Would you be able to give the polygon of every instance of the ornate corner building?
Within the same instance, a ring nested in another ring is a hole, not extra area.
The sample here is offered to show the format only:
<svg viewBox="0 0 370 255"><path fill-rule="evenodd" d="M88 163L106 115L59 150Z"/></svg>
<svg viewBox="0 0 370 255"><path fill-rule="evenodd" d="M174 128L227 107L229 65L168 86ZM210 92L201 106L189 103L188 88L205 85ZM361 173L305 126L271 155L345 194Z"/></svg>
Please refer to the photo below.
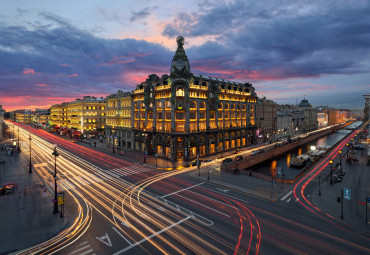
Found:
<svg viewBox="0 0 370 255"><path fill-rule="evenodd" d="M184 38L180 36L176 39L178 47L171 64L170 75L162 75L162 77L152 74L133 91L133 112L133 140L132 149L168 158L174 161L188 161L199 156L203 156L249 145L255 140L255 117L257 96L252 85L248 83L238 83L191 73L190 65L184 49Z"/></svg>

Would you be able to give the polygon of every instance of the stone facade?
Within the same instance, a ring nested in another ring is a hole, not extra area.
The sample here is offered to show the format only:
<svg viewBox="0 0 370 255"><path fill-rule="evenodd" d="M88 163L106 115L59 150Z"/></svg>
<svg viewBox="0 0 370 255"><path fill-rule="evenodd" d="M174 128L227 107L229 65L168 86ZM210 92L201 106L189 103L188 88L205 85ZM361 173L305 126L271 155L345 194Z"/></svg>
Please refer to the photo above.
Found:
<svg viewBox="0 0 370 255"><path fill-rule="evenodd" d="M318 111L311 106L311 104L309 104L307 99L303 99L298 105L298 109L304 113L303 129L302 130L304 133L307 132L315 130L318 128L318 124L317 115Z"/></svg>
<svg viewBox="0 0 370 255"><path fill-rule="evenodd" d="M265 98L262 98L257 100L256 124L257 130L257 142L260 143L268 142L273 141L276 133L276 126L278 105L274 102Z"/></svg>
<svg viewBox="0 0 370 255"><path fill-rule="evenodd" d="M79 131L83 133L92 133L103 132L105 128L105 109L106 105L103 98L99 98L88 96L86 96L81 99L76 99L76 101L54 105L50 109L50 119L51 125L55 125L62 128L66 128Z"/></svg>
<svg viewBox="0 0 370 255"><path fill-rule="evenodd" d="M240 147L250 145L255 136L255 116L257 96L254 91L254 87L249 83L238 83L191 73L190 65L183 47L184 41L183 37L177 37L178 48L172 61L170 75L163 75L159 77L154 74L148 76L147 80L138 85L133 92L133 119L134 149L150 154L156 154L177 161L190 160L194 158Z"/></svg>
<svg viewBox="0 0 370 255"><path fill-rule="evenodd" d="M132 150L134 145L133 140L133 134L132 130L133 124L133 100L131 92L122 92L120 89L117 93L106 97L106 126L107 144L110 144L113 148L122 149L128 149Z"/></svg>
<svg viewBox="0 0 370 255"><path fill-rule="evenodd" d="M4 117L5 111L2 107L2 105L0 105L0 140L4 139L3 138L3 131Z"/></svg>

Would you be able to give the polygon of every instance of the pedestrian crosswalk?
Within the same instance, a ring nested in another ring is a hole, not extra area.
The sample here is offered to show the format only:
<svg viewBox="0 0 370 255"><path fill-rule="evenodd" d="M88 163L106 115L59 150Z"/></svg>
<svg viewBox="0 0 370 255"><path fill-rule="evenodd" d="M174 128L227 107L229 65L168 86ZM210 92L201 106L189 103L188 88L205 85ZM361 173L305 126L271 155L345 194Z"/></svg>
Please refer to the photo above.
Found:
<svg viewBox="0 0 370 255"><path fill-rule="evenodd" d="M57 180L58 185L57 186L59 192L62 191L73 189L75 189L77 185L77 187L89 185L94 181L96 182L100 182L104 181L102 179L98 177L93 175L89 175L88 177L76 176L70 176L67 181L67 179L61 179ZM48 183L49 187L52 189L54 189L54 181L49 180Z"/></svg>
<svg viewBox="0 0 370 255"><path fill-rule="evenodd" d="M289 196L294 192L292 191L289 192L279 200L286 202L290 202L291 200L291 198Z"/></svg>
<svg viewBox="0 0 370 255"><path fill-rule="evenodd" d="M130 166L112 169L105 171L107 172L111 175L117 178L121 177L128 176L135 174L142 173L154 170L155 168L150 166L144 165L140 165L136 164Z"/></svg>

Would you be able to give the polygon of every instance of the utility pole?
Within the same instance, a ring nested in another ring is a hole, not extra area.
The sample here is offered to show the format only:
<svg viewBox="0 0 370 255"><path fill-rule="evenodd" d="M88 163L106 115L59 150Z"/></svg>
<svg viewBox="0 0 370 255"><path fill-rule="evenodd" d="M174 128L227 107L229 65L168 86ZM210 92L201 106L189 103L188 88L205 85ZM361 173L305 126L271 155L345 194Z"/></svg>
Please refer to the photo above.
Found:
<svg viewBox="0 0 370 255"><path fill-rule="evenodd" d="M342 169L342 156L341 158L342 151L340 149L339 153L340 157L340 165Z"/></svg>
<svg viewBox="0 0 370 255"><path fill-rule="evenodd" d="M330 185L334 184L333 183L332 174L333 169L332 166L333 161L331 160L329 161L330 165Z"/></svg>
<svg viewBox="0 0 370 255"><path fill-rule="evenodd" d="M56 166L57 166L56 164L57 156L59 156L59 155L56 149L57 147L57 145L54 145L54 150L52 154L55 158L55 168L54 172L55 188L55 192L54 205L54 209L53 214L59 213L58 212L58 199L57 195L58 197L57 190L57 170Z"/></svg>
<svg viewBox="0 0 370 255"><path fill-rule="evenodd" d="M32 139L31 137L31 133L29 136L29 155L30 153L29 160L29 172L27 173L32 173L32 165L31 158L32 152L31 148L32 150L31 143Z"/></svg>
<svg viewBox="0 0 370 255"><path fill-rule="evenodd" d="M342 189L341 198L341 219L343 219L343 209L344 195L344 189Z"/></svg>

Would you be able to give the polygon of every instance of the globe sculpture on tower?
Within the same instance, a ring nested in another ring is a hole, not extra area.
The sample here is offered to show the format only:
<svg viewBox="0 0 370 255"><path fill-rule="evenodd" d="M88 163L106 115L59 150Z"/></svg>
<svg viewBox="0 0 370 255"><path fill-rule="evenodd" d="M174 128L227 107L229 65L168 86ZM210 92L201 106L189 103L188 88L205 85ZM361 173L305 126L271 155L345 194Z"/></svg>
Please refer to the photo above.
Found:
<svg viewBox="0 0 370 255"><path fill-rule="evenodd" d="M171 71L170 69L171 76L180 76L186 74L190 74L191 72L190 65L184 49L183 46L185 41L183 36L177 36L176 40L178 47L171 64Z"/></svg>

